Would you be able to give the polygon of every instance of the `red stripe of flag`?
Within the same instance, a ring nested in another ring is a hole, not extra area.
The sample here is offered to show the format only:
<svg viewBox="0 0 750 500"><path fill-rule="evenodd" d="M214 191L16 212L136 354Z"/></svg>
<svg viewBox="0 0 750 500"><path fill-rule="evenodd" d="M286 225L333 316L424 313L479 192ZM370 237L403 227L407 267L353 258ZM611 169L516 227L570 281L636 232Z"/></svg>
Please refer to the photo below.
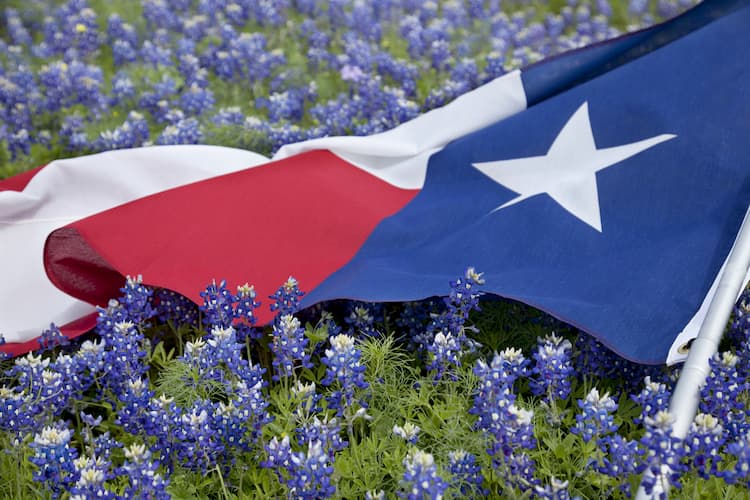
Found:
<svg viewBox="0 0 750 500"><path fill-rule="evenodd" d="M142 275L145 284L154 283L182 294L201 304L199 293L214 279L225 279L231 288L248 282L254 285L259 298L263 301L293 274L303 290L311 290L352 258L381 220L400 211L419 191L400 189L356 167L327 151L313 151L264 165L159 193L82 220L53 232L48 238L45 250L45 267L52 282L67 293L93 304L104 305L110 297L116 297L126 275ZM259 312L259 322L264 323L273 317L265 305Z"/></svg>

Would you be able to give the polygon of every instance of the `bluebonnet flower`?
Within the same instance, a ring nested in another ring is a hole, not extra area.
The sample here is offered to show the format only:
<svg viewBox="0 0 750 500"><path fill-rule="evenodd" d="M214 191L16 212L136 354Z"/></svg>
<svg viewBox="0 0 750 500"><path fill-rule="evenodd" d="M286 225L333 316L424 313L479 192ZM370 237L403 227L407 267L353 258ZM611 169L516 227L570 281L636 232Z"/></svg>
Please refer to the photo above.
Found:
<svg viewBox="0 0 750 500"><path fill-rule="evenodd" d="M226 288L226 281L222 280L217 286L215 279L200 295L204 299L204 304L199 308L204 315L204 324L225 327L231 326L234 319L234 311L233 307L234 301L234 297L230 291Z"/></svg>
<svg viewBox="0 0 750 500"><path fill-rule="evenodd" d="M648 472L643 475L642 484L646 494L658 493L661 498L666 498L666 493L669 489L658 486L659 482L666 479L672 487L681 488L679 480L686 468L682 462L685 452L682 440L672 435L672 425L675 419L668 411L660 411L652 417L644 417L646 432L641 440L642 445L646 451L646 468Z"/></svg>
<svg viewBox="0 0 750 500"><path fill-rule="evenodd" d="M522 450L534 448L536 443L533 433L533 412L521 408L515 404L516 397L512 390L513 384L518 376L525 372L528 363L519 350L509 349L500 354L496 354L490 366L480 359L475 367L474 372L480 379L480 388L474 399L474 404L468 413L477 415L476 428L486 433L489 441L488 453L493 457L493 465L503 470L502 474L507 474L508 482L526 491L536 483L534 476L535 464Z"/></svg>
<svg viewBox="0 0 750 500"><path fill-rule="evenodd" d="M290 497L311 499L318 498L327 498L335 494L335 487L331 482L331 475L333 471L331 456L326 452L324 444L321 440L312 440L307 445L307 451L294 452L291 448L289 437L285 435L280 441L275 435L265 447L267 458L260 464L264 467L273 469L280 481L288 487Z"/></svg>
<svg viewBox="0 0 750 500"><path fill-rule="evenodd" d="M571 498L568 490L568 481L562 481L557 479L553 476L550 481L550 484L544 487L537 485L534 488L534 492L535 496L542 499L557 500L568 500Z"/></svg>
<svg viewBox="0 0 750 500"><path fill-rule="evenodd" d="M69 344L68 339L53 322L48 330L43 331L39 338L37 340L40 346L39 352L51 351L57 347L64 346Z"/></svg>
<svg viewBox="0 0 750 500"><path fill-rule="evenodd" d="M321 7L317 0L296 0L294 3L294 8L302 14L304 14L310 18L314 18L321 13Z"/></svg>
<svg viewBox="0 0 750 500"><path fill-rule="evenodd" d="M574 345L575 349L574 363L578 367L578 373L579 377L590 375L597 378L616 378L617 361L610 351L593 336L580 332L576 338Z"/></svg>
<svg viewBox="0 0 750 500"><path fill-rule="evenodd" d="M260 340L262 333L252 328L257 319L254 311L260 306L260 302L255 300L257 295L253 286L246 283L237 287L237 293L234 297L236 304L234 313L234 317L237 322L238 341L243 342L248 337L255 340Z"/></svg>
<svg viewBox="0 0 750 500"><path fill-rule="evenodd" d="M49 369L42 370L41 380L34 380L29 393L36 395L39 403L48 414L59 415L65 410L70 400L80 396L80 393L88 387L86 375L80 376L86 369L80 362L80 358L73 357L67 354L61 354L49 365Z"/></svg>
<svg viewBox="0 0 750 500"><path fill-rule="evenodd" d="M121 406L116 416L116 423L128 432L135 435L144 430L150 401L153 396L153 392L148 389L148 382L139 377L133 380L128 380L119 395L119 399Z"/></svg>
<svg viewBox="0 0 750 500"><path fill-rule="evenodd" d="M152 29L161 28L176 29L180 20L174 13L168 4L163 0L142 0L143 15L147 22L147 26Z"/></svg>
<svg viewBox="0 0 750 500"><path fill-rule="evenodd" d="M176 94L177 90L176 82L171 77L164 75L162 79L152 84L151 89L143 92L138 101L138 106L144 109L155 116L159 116L160 106L160 101L164 101Z"/></svg>
<svg viewBox="0 0 750 500"><path fill-rule="evenodd" d="M169 48L163 47L153 43L149 40L144 41L140 51L141 58L155 67L163 66L167 67L173 65L172 52Z"/></svg>
<svg viewBox="0 0 750 500"><path fill-rule="evenodd" d="M158 123L165 123L169 126L173 126L175 128L169 132L176 133L176 125L181 121L185 119L185 114L181 109L170 107L170 101L164 99L157 101L153 115Z"/></svg>
<svg viewBox="0 0 750 500"><path fill-rule="evenodd" d="M304 447L312 443L317 441L322 443L324 449L329 456L330 460L333 461L336 452L343 450L349 443L341 438L341 426L336 418L330 418L327 416L321 419L317 416L313 416L312 420L308 422L296 429L298 436L298 443Z"/></svg>
<svg viewBox="0 0 750 500"><path fill-rule="evenodd" d="M349 301L347 304L348 314L344 320L349 327L347 331L350 335L368 337L380 335L376 328L376 316L382 317L383 313L383 308L381 304L371 304L355 301Z"/></svg>
<svg viewBox="0 0 750 500"><path fill-rule="evenodd" d="M111 470L111 464L108 460L98 457L81 456L74 461L76 471L75 476L78 478L76 482L69 490L72 498L99 498L107 500L115 500L121 498L106 488L105 482L115 477Z"/></svg>
<svg viewBox="0 0 750 500"><path fill-rule="evenodd" d="M501 52L497 51L492 51L485 56L486 65L484 70L489 80L502 76L506 73L505 64L505 58Z"/></svg>
<svg viewBox="0 0 750 500"><path fill-rule="evenodd" d="M425 102L423 106L423 111L425 111L442 106L456 98L463 93L469 90L469 89L465 82L458 82L451 80L447 80L441 87L433 88L425 99Z"/></svg>
<svg viewBox="0 0 750 500"><path fill-rule="evenodd" d="M198 337L194 340L185 342L183 355L178 359L192 368L196 368L198 377L197 379L191 378L185 379L185 384L190 387L197 387L205 380L211 380L219 382L225 382L225 376L224 371L215 365L215 359L213 359L213 350L209 348L207 343L204 337Z"/></svg>
<svg viewBox="0 0 750 500"><path fill-rule="evenodd" d="M745 290L740 297L733 310L733 320L729 331L726 337L735 345L741 346L738 354L742 357L746 357L750 341L750 291ZM745 368L745 374L750 368Z"/></svg>
<svg viewBox="0 0 750 500"><path fill-rule="evenodd" d="M347 23L349 27L353 29L361 36L370 42L377 43L381 41L383 29L376 15L375 6L365 2L354 2L352 9L348 17Z"/></svg>
<svg viewBox="0 0 750 500"><path fill-rule="evenodd" d="M32 43L32 39L31 35L24 25L16 10L11 8L5 8L5 20L6 28L12 44L20 46L30 46Z"/></svg>
<svg viewBox="0 0 750 500"><path fill-rule="evenodd" d="M109 432L105 432L93 438L93 451L94 455L105 460L109 460L114 449L122 448L122 444L111 437Z"/></svg>
<svg viewBox="0 0 750 500"><path fill-rule="evenodd" d="M431 318L431 314L440 314L444 311L445 303L441 300L431 299L414 302L406 302L402 304L402 309L396 320L396 325L405 335L410 340L419 335L424 335Z"/></svg>
<svg viewBox="0 0 750 500"><path fill-rule="evenodd" d="M641 406L641 416L633 418L636 424L641 423L645 417L654 417L658 412L666 410L669 404L669 399L671 395L666 385L658 382L652 381L650 375L644 378L644 386L640 393L636 395L631 395L632 400Z"/></svg>
<svg viewBox="0 0 750 500"><path fill-rule="evenodd" d="M77 450L71 444L72 432L61 422L57 422L53 425L45 427L34 436L33 442L29 445L34 451L34 455L28 460L37 467L33 474L34 480L43 483L55 496L59 496L62 491L69 485L75 482L76 471L74 461L77 457Z"/></svg>
<svg viewBox="0 0 750 500"><path fill-rule="evenodd" d="M32 404L32 398L26 391L21 391L15 387L10 387L3 385L0 388L0 429L14 435L19 439L28 432L36 428L39 424L37 420L37 414L31 411Z"/></svg>
<svg viewBox="0 0 750 500"><path fill-rule="evenodd" d="M656 9L659 16L663 18L670 18L675 16L678 12L678 5L672 0L658 0Z"/></svg>
<svg viewBox="0 0 750 500"><path fill-rule="evenodd" d="M432 67L438 71L447 69L450 63L451 53L448 41L440 39L432 42L430 48L430 52Z"/></svg>
<svg viewBox="0 0 750 500"><path fill-rule="evenodd" d="M508 449L512 449L515 446L532 449L535 445L536 441L533 435L533 418L534 414L532 410L526 410L511 403L507 408L503 416L498 415L498 420L505 420L505 429L498 429L496 426L493 430L496 438L502 435L502 439L498 440L498 444L503 448L503 453L507 454Z"/></svg>
<svg viewBox="0 0 750 500"><path fill-rule="evenodd" d="M407 61L394 59L388 52L380 52L375 55L375 63L378 74L387 75L398 83L405 96L412 98L416 97L417 87L417 81L419 77L419 71L417 66Z"/></svg>
<svg viewBox="0 0 750 500"><path fill-rule="evenodd" d="M460 366L460 359L459 358L462 353L462 346L459 340L449 331L446 333L439 331L435 335L431 343L425 348L430 355L430 361L427 366L427 370L435 372L433 377L436 381L441 379L450 366Z"/></svg>
<svg viewBox="0 0 750 500"><path fill-rule="evenodd" d="M636 16L640 16L646 13L648 9L649 5L649 0L630 0L628 3L628 9L629 13Z"/></svg>
<svg viewBox="0 0 750 500"><path fill-rule="evenodd" d="M606 393L600 395L598 389L592 388L584 400L578 400L577 404L581 408L582 412L576 415L576 426L570 430L574 433L581 435L584 442L588 442L594 439L598 439L617 430L617 425L615 425L613 414L619 405Z"/></svg>
<svg viewBox="0 0 750 500"><path fill-rule="evenodd" d="M473 59L464 58L454 65L450 72L451 79L468 83L469 87L472 88L476 87L479 83L479 71L476 63Z"/></svg>
<svg viewBox="0 0 750 500"><path fill-rule="evenodd" d="M435 372L434 379L438 381L451 366L460 366L460 356L466 351L473 350L474 344L466 335L466 322L472 310L479 310L479 298L482 294L477 287L485 283L481 273L477 273L473 267L469 267L462 277L450 283L451 288L449 296L445 298L446 309L444 313L434 317L427 333L434 336L416 339L425 344L426 349L430 355L430 362L427 369Z"/></svg>
<svg viewBox="0 0 750 500"><path fill-rule="evenodd" d="M352 105L357 103L358 97L353 100L348 99L344 96L340 96L335 100L331 100L326 103L323 103L312 106L309 110L309 114L320 124L326 128L331 133L346 133L351 130L357 112Z"/></svg>
<svg viewBox="0 0 750 500"><path fill-rule="evenodd" d="M138 54L135 48L128 42L124 40L119 39L112 42L112 50L114 65L117 66L121 66L127 63L135 62Z"/></svg>
<svg viewBox="0 0 750 500"><path fill-rule="evenodd" d="M296 418L302 421L306 421L313 415L321 411L322 409L319 404L322 397L316 390L316 386L315 382L305 383L299 380L290 389L290 393L296 403L295 414Z"/></svg>
<svg viewBox="0 0 750 500"><path fill-rule="evenodd" d="M292 314L298 311L299 307L299 300L305 293L299 289L297 280L291 275L286 282L272 295L269 298L275 301L270 306L271 311L276 311L278 316Z"/></svg>
<svg viewBox="0 0 750 500"><path fill-rule="evenodd" d="M52 146L52 138L51 134L49 130L43 129L45 130L39 130L36 135L35 141L36 143L45 146L49 151Z"/></svg>
<svg viewBox="0 0 750 500"><path fill-rule="evenodd" d="M718 419L711 415L703 413L699 413L695 417L685 441L686 449L686 455L689 459L693 469L697 471L700 477L707 479L712 475L716 474L717 470L717 465L721 459L719 451L726 441L723 428Z"/></svg>
<svg viewBox="0 0 750 500"><path fill-rule="evenodd" d="M263 446L266 453L266 459L260 462L262 467L272 469L275 471L281 480L283 472L291 470L292 466L291 458L292 452L290 439L288 435L284 435L281 440L275 435L268 443Z"/></svg>
<svg viewBox="0 0 750 500"><path fill-rule="evenodd" d="M122 294L119 303L129 320L140 324L146 321L155 315L155 311L152 306L151 299L153 291L150 287L143 285L143 280L141 274L135 277L127 276L125 286L119 290Z"/></svg>
<svg viewBox="0 0 750 500"><path fill-rule="evenodd" d="M209 20L207 16L198 14L188 18L181 19L182 23L181 32L188 38L194 41L198 42L203 39L206 35L209 23Z"/></svg>
<svg viewBox="0 0 750 500"><path fill-rule="evenodd" d="M250 432L251 437L255 442L260 436L264 426L273 420L273 417L268 413L267 408L269 404L263 393L263 388L267 385L262 376L265 370L251 364L247 369L243 370L241 377L241 381L235 383L233 388L235 396L233 402L246 427L248 427Z"/></svg>
<svg viewBox="0 0 750 500"><path fill-rule="evenodd" d="M412 445L416 445L419 435L420 427L408 421L402 426L396 425L393 426L393 433L397 436L402 438Z"/></svg>
<svg viewBox="0 0 750 500"><path fill-rule="evenodd" d="M293 467L291 476L287 483L290 495L294 497L308 499L328 498L335 494L336 488L332 483L331 476L334 470L330 456L327 454L321 441L313 441L308 444L307 452L292 453L291 460Z"/></svg>
<svg viewBox="0 0 750 500"><path fill-rule="evenodd" d="M113 150L127 148L132 148L140 145L143 143L138 141L131 127L130 123L126 121L121 126L111 130L105 130L99 133L99 137L95 143L97 148L103 150Z"/></svg>
<svg viewBox="0 0 750 500"><path fill-rule="evenodd" d="M327 386L336 383L340 389L334 391L328 399L330 407L336 409L338 415L342 415L348 409L353 408L355 389L364 390L370 386L364 379L365 366L360 363L361 353L354 345L355 341L353 337L344 334L340 334L330 338L331 349L326 349L325 355L320 361L327 366L326 374L321 383ZM366 403L359 401L361 407L366 408Z"/></svg>
<svg viewBox="0 0 750 500"><path fill-rule="evenodd" d="M700 411L717 417L722 424L726 432L726 437L731 440L739 438L750 430L750 424L746 421L750 413L741 395L750 388L750 383L739 373L738 366L740 359L737 355L731 352L715 353L709 361L711 372L701 389L701 400L699 404Z"/></svg>
<svg viewBox="0 0 750 500"><path fill-rule="evenodd" d="M1 116L10 131L20 132L22 129L31 130L35 127L32 122L32 111L44 108L46 103L45 98L41 95L41 90L37 85L31 72L28 68L22 67L8 75L7 79L0 77L0 103L4 102L5 106L0 108Z"/></svg>
<svg viewBox="0 0 750 500"><path fill-rule="evenodd" d="M97 332L105 342L106 348L104 355L104 362L108 370L108 376L102 381L118 396L128 381L137 379L146 372L148 368L144 363L147 353L144 343L144 337L133 322L125 320L127 315L117 301L112 301L106 310L99 307L99 315L97 319Z"/></svg>
<svg viewBox="0 0 750 500"><path fill-rule="evenodd" d="M181 466L204 473L219 464L226 449L216 428L215 415L218 404L209 401L199 399L184 413L175 416L174 426L172 431L174 438L173 444L176 459Z"/></svg>
<svg viewBox="0 0 750 500"><path fill-rule="evenodd" d="M215 102L213 92L209 89L200 87L199 85L194 82L190 86L180 97L180 105L185 112L192 115L200 115L213 107Z"/></svg>
<svg viewBox="0 0 750 500"><path fill-rule="evenodd" d="M28 131L25 129L21 129L7 136L7 143L8 149L11 155L11 160L17 159L19 154L30 155L31 141Z"/></svg>
<svg viewBox="0 0 750 500"><path fill-rule="evenodd" d="M0 351L0 362L4 361L10 357L8 353ZM0 333L0 346L6 344L6 340L4 336Z"/></svg>
<svg viewBox="0 0 750 500"><path fill-rule="evenodd" d="M347 81L353 82L357 82L362 79L366 78L366 74L359 67L355 65L347 65L342 68L340 73L342 80Z"/></svg>
<svg viewBox="0 0 750 500"><path fill-rule="evenodd" d="M201 141L203 134L199 123L195 118L181 119L176 124L167 126L162 132L156 140L156 144L163 145L190 144L196 144Z"/></svg>
<svg viewBox="0 0 750 500"><path fill-rule="evenodd" d="M179 70L187 78L189 75L194 74L200 69L200 60L195 57L196 42L186 37L181 37L176 42L175 51L180 63ZM187 65L183 67L183 65L187 60Z"/></svg>
<svg viewBox="0 0 750 500"><path fill-rule="evenodd" d="M83 117L76 113L73 113L63 118L61 127L59 131L59 135L64 146L68 149L79 149L73 146L81 141L74 141L73 138L79 134L83 134ZM67 142L63 140L67 138Z"/></svg>
<svg viewBox="0 0 750 500"><path fill-rule="evenodd" d="M538 340L539 345L533 355L536 363L532 371L534 376L529 381L533 395L542 396L544 401L552 402L558 399L567 399L571 389L571 377L574 371L571 363L572 345L569 341L552 333Z"/></svg>
<svg viewBox="0 0 750 500"><path fill-rule="evenodd" d="M128 486L125 491L125 498L146 498L154 500L169 499L171 497L166 489L169 484L168 480L163 478L161 474L157 472L158 465L150 460L152 454L146 448L144 444L140 444L134 443L125 449L125 456L126 460L121 469L121 474L128 478Z"/></svg>
<svg viewBox="0 0 750 500"><path fill-rule="evenodd" d="M118 40L122 41L133 47L138 46L138 40L136 31L133 26L123 21L119 14L113 13L107 18L107 27L106 29L107 41L111 44Z"/></svg>
<svg viewBox="0 0 750 500"><path fill-rule="evenodd" d="M80 54L85 55L93 52L99 47L101 40L96 14L91 8L82 8L74 16L66 18L66 25L71 26L74 34L73 42L74 46Z"/></svg>
<svg viewBox="0 0 750 500"><path fill-rule="evenodd" d="M253 16L258 23L262 26L269 26L278 27L284 24L286 18L285 14L289 3L285 0L269 0L252 4L253 6Z"/></svg>
<svg viewBox="0 0 750 500"><path fill-rule="evenodd" d="M224 12L229 20L229 21L239 26L243 25L248 21L249 17L249 13L247 9L242 5L235 3L230 3L226 5Z"/></svg>
<svg viewBox="0 0 750 500"><path fill-rule="evenodd" d="M519 349L508 348L500 353L495 354L490 365L481 359L477 360L473 371L480 381L480 385L474 400L474 404L469 413L479 416L475 427L482 429L490 429L494 420L493 415L498 408L504 408L515 401L515 396L512 390L515 382L518 378L526 375L529 362Z"/></svg>
<svg viewBox="0 0 750 500"><path fill-rule="evenodd" d="M233 374L240 375L245 368L253 368L247 366L247 362L241 357L241 349L242 345L238 344L235 329L231 326L224 327L218 326L213 326L209 334L206 338L206 348L203 352L209 357L208 366L211 369L216 369L223 365L227 367Z"/></svg>
<svg viewBox="0 0 750 500"><path fill-rule="evenodd" d="M309 341L305 335L304 328L302 328L298 319L288 313L278 318L273 327L272 338L270 348L274 356L272 363L274 370L273 380L279 380L285 377L294 376L296 362L306 369L313 366L310 360L310 355L306 351Z"/></svg>
<svg viewBox="0 0 750 500"><path fill-rule="evenodd" d="M97 341L85 340L73 354L69 362L66 362L66 358L62 356L57 359L53 365L54 368L62 372L74 373L67 375L68 380L76 380L73 390L78 393L81 393L89 388L103 371L105 367L104 357L105 351L105 342L102 340Z"/></svg>
<svg viewBox="0 0 750 500"><path fill-rule="evenodd" d="M91 429L97 427L101 424L103 419L101 415L96 417L80 410L79 414L81 421L84 425L82 433L84 440L87 444L93 442L93 435Z"/></svg>
<svg viewBox="0 0 750 500"><path fill-rule="evenodd" d="M398 496L412 500L421 500L424 498L441 498L449 486L439 475L432 455L417 449L412 449L404 460L405 471L401 483L401 489Z"/></svg>
<svg viewBox="0 0 750 500"><path fill-rule="evenodd" d="M0 423L9 430L19 433L23 430L31 430L36 431L53 417L61 414L74 394L80 387L78 376L79 365L67 355L53 365L49 359L29 353L25 356L17 358L13 366L6 372L6 376L16 380L16 386L3 391L5 409L0 408L3 412Z"/></svg>
<svg viewBox="0 0 750 500"><path fill-rule="evenodd" d="M32 352L30 352L24 356L14 359L14 366L5 373L10 377L17 376L18 385L33 388L36 382L41 379L41 373L50 366L50 358L45 358Z"/></svg>
<svg viewBox="0 0 750 500"><path fill-rule="evenodd" d="M269 77L272 73L274 69L284 64L287 61L282 52L274 50L275 51L266 51L267 43L266 37L260 33L243 33L231 41L229 48L232 56L236 62L235 69L235 77L244 78L251 82L261 81Z"/></svg>
<svg viewBox="0 0 750 500"><path fill-rule="evenodd" d="M724 479L728 484L747 483L750 479L750 432L729 443L726 447L726 453L735 460L734 465L725 470L717 474Z"/></svg>
<svg viewBox="0 0 750 500"><path fill-rule="evenodd" d="M227 403L220 402L214 411L214 424L217 435L226 447L227 453L236 448L246 451L250 451L250 443L246 437L246 415L252 418L254 416L249 409L244 411L236 406L232 400ZM225 459L218 464L226 463L226 457L221 457Z"/></svg>
<svg viewBox="0 0 750 500"><path fill-rule="evenodd" d="M468 497L486 496L489 495L489 490L483 487L484 477L481 470L481 466L476 462L476 456L463 450L459 449L448 453L449 461L449 469L448 471L451 475L450 486L460 493L461 496Z"/></svg>
<svg viewBox="0 0 750 500"><path fill-rule="evenodd" d="M662 383L664 387L659 389L667 392L666 397L660 396L665 405L668 400L668 393L673 383L669 378L669 372L665 372L663 367L637 364L620 357L606 347L590 335L580 332L575 342L575 364L579 378L590 376L601 378L615 379L621 382L627 391L640 391L641 382L648 376L650 381L645 385ZM654 391L658 386L654 385Z"/></svg>
<svg viewBox="0 0 750 500"><path fill-rule="evenodd" d="M302 118L304 111L305 94L297 89L290 89L283 92L270 94L269 97L263 97L256 99L256 106L259 108L267 108L269 113L269 122L278 122L284 120L291 120L298 121Z"/></svg>
<svg viewBox="0 0 750 500"><path fill-rule="evenodd" d="M239 61L237 60L234 52L225 50L216 50L213 55L209 63L217 76L224 80L231 81L236 73L239 72Z"/></svg>
<svg viewBox="0 0 750 500"><path fill-rule="evenodd" d="M135 111L130 111L127 118L126 123L133 138L135 144L140 145L144 144L148 141L150 133L148 122L145 119L141 114Z"/></svg>
<svg viewBox="0 0 750 500"><path fill-rule="evenodd" d="M154 305L157 319L161 322L172 322L176 325L197 325L198 321L198 310L194 303L185 297L172 291L167 289L160 288L155 290L154 295Z"/></svg>
<svg viewBox="0 0 750 500"><path fill-rule="evenodd" d="M327 15L331 28L336 29L345 26L346 22L346 15L345 8L348 3L347 0L331 0L328 5Z"/></svg>
<svg viewBox="0 0 750 500"><path fill-rule="evenodd" d="M56 61L42 67L38 74L39 81L45 89L45 99L43 105L46 110L53 112L58 110L69 103L73 92L73 79L77 76L73 74L72 66L62 61ZM82 76L86 76L84 67L76 61L75 64L77 73L84 73ZM91 78L88 82L93 84L97 83L96 78ZM102 77L99 73L97 76Z"/></svg>
<svg viewBox="0 0 750 500"><path fill-rule="evenodd" d="M212 118L213 123L217 125L242 125L246 119L239 107L233 106L234 107L220 108Z"/></svg>

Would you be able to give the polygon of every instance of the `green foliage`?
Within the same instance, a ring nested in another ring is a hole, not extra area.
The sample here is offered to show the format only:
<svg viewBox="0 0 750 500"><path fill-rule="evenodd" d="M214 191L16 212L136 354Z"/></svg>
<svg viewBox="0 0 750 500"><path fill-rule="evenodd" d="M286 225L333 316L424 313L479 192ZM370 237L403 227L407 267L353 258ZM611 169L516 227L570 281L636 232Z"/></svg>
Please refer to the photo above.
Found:
<svg viewBox="0 0 750 500"><path fill-rule="evenodd" d="M40 488L38 484L32 481L32 466L27 460L32 454L29 446L23 446L8 433L0 431L0 472L0 498L7 499L44 499L50 497L49 493Z"/></svg>

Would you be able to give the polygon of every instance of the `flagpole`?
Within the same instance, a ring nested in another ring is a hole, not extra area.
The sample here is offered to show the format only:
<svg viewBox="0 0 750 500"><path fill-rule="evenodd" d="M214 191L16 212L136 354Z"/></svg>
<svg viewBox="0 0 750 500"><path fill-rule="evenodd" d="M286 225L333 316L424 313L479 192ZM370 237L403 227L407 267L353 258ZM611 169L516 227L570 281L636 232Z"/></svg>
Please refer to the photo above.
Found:
<svg viewBox="0 0 750 500"><path fill-rule="evenodd" d="M688 356L684 364L671 399L669 410L675 420L672 431L673 435L681 439L686 437L699 405L701 387L710 373L709 360L717 351L733 307L744 284L745 277L750 266L750 208L746 214L734 245L727 260L726 267L697 336L692 343ZM668 492L670 485L664 471L651 496L646 494L642 481L635 500L647 500L656 496L661 492Z"/></svg>

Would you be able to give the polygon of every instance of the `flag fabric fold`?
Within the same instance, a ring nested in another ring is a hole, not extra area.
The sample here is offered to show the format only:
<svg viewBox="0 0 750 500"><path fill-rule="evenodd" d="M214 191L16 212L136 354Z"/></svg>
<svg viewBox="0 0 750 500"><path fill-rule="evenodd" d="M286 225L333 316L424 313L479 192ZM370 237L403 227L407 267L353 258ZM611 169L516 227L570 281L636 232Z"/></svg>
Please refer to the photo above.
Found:
<svg viewBox="0 0 750 500"><path fill-rule="evenodd" d="M21 353L39 346L32 340L54 322L71 337L84 332L93 326L94 303L85 302L61 291L50 282L43 267L43 248L47 236L55 229L95 213L156 192L263 163L269 159L255 153L214 146L160 146L148 148L107 152L94 155L57 161L11 178L0 181L0 289L0 332L8 343L2 347L6 352Z"/></svg>
<svg viewBox="0 0 750 500"><path fill-rule="evenodd" d="M282 148L272 160L222 148L228 158L187 154L192 166L204 161L216 167L102 204L87 212L67 210L60 220L40 222L51 213L36 208L33 187L54 164L26 178L0 182L0 252L22 236L42 248L40 233L48 234L43 254L44 269L70 311L50 316L28 295L25 309L0 327L11 342L25 342L40 332L30 317L59 322L75 320L116 294L126 275L142 275L145 283L174 290L199 302L199 292L213 279L226 279L230 286L253 283L260 297L268 296L292 273L307 292L303 305L341 298L375 301L413 300L442 294L446 283L469 264L484 272L487 291L536 306L588 332L625 357L648 364L679 361L679 348L695 335L750 203L750 69L744 53L750 44L750 7L747 1L707 2L668 23L558 57L507 75L391 131L368 137L323 138ZM97 167L140 164L148 156L150 175L167 165L182 167L153 148L109 153L65 162L91 162L93 176ZM32 237L20 232L28 224L39 227ZM17 274L13 286L23 286L23 273ZM14 291L2 297L13 304Z"/></svg>

